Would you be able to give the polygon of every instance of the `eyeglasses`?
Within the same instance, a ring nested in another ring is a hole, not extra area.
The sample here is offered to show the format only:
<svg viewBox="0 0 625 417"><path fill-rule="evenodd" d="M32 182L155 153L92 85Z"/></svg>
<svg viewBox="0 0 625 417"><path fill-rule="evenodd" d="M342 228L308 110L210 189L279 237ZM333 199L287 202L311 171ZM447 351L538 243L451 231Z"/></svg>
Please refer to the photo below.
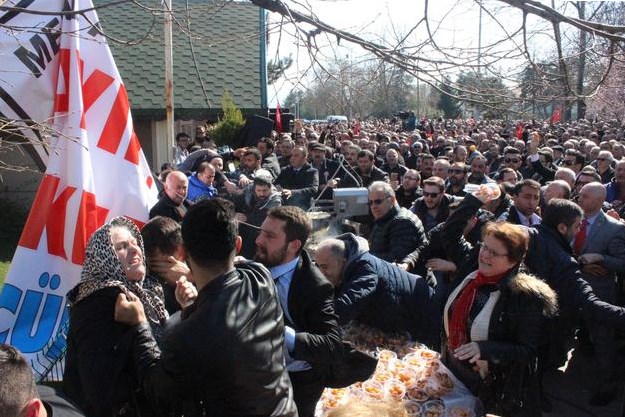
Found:
<svg viewBox="0 0 625 417"><path fill-rule="evenodd" d="M371 200L370 199L367 203L368 206L376 205L375 206L382 204L385 200L391 198L388 196L381 199L377 199Z"/></svg>
<svg viewBox="0 0 625 417"><path fill-rule="evenodd" d="M464 174L465 172L464 170L458 169L451 169L450 168L449 173L454 174Z"/></svg>
<svg viewBox="0 0 625 417"><path fill-rule="evenodd" d="M423 196L425 197L436 198L436 197L441 194L439 193L423 192Z"/></svg>
<svg viewBox="0 0 625 417"><path fill-rule="evenodd" d="M480 250L492 257L505 257L509 255L507 254L501 254L494 251L488 246L485 243L481 242L480 244L479 242Z"/></svg>
<svg viewBox="0 0 625 417"><path fill-rule="evenodd" d="M520 162L519 159L507 158L505 158L504 161L506 163L518 163Z"/></svg>
<svg viewBox="0 0 625 417"><path fill-rule="evenodd" d="M608 159L606 158L596 158L597 161L603 161L601 162L608 161Z"/></svg>
<svg viewBox="0 0 625 417"><path fill-rule="evenodd" d="M566 166L571 166L576 164L576 161L568 160L564 160L563 159L562 164Z"/></svg>
<svg viewBox="0 0 625 417"><path fill-rule="evenodd" d="M402 177L406 180L411 180L418 181L419 179L415 177L406 176Z"/></svg>

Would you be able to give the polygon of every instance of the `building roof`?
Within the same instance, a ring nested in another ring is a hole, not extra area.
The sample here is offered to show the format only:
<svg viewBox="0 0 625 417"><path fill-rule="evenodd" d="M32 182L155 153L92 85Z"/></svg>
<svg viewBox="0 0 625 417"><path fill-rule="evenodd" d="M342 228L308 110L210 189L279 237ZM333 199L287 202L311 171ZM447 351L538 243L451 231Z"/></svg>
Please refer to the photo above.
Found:
<svg viewBox="0 0 625 417"><path fill-rule="evenodd" d="M209 0L174 0L173 5L175 19L173 23L174 89L174 113L176 118L191 119L206 119L221 113L221 99L226 90L231 92L235 105L245 112L254 112L266 107L265 32L265 11L248 2L217 2ZM98 9L98 14L103 31L109 37L109 44L129 97L134 118L165 118L165 62L162 3L157 1L141 3L155 9L156 14L132 2ZM194 55L210 104L206 101L194 61ZM105 5L107 0L96 0L95 5Z"/></svg>

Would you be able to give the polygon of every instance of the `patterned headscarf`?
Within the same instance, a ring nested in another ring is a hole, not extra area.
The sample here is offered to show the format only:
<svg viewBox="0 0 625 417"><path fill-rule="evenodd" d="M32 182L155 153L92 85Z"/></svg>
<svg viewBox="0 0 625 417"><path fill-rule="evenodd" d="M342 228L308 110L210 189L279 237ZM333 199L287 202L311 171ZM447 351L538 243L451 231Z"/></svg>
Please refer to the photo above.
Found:
<svg viewBox="0 0 625 417"><path fill-rule="evenodd" d="M126 217L116 217L112 221L96 230L91 237L87 245L85 259L80 281L77 286L68 293L68 300L71 305L78 303L95 292L105 288L118 287L126 294L133 292L141 301L155 337L159 337L162 332L162 327L168 316L164 306L164 294L160 283L154 278L147 276L140 281L129 281L113 246L111 234L111 229L115 227L122 227L128 229L136 240L142 251L144 250L142 237L136 225ZM142 262L145 264L145 257Z"/></svg>

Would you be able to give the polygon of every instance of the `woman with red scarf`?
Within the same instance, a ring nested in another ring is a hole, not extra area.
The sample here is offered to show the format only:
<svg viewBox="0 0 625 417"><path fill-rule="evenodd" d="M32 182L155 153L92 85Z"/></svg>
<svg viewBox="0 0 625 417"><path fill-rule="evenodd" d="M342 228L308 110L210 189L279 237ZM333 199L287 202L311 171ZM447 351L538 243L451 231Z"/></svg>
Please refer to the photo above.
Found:
<svg viewBox="0 0 625 417"><path fill-rule="evenodd" d="M541 341L544 318L556 312L556 295L547 284L532 276L518 272L527 250L529 236L521 227L504 222L489 223L483 230L482 241L478 256L478 269L464 278L450 295L444 310L444 323L445 333L443 354L447 365L470 390L482 400L486 412L492 412L509 417L541 415L538 380L536 372L537 348Z"/></svg>

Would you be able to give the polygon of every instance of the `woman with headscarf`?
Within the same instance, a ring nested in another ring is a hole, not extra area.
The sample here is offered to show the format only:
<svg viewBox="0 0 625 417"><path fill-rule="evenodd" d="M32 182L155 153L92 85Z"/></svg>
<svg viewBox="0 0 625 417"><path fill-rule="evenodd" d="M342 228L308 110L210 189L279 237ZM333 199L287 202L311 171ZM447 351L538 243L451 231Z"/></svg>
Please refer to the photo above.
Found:
<svg viewBox="0 0 625 417"><path fill-rule="evenodd" d="M518 272L527 251L529 236L521 227L504 222L487 223L484 228L478 251L474 251L460 236L460 247L465 247L464 260L472 254L477 255L478 269L463 277L459 276L460 281L450 295L444 309L444 326L443 355L448 368L483 402L485 411L509 417L540 416L540 391L537 370L537 350L541 341L544 321L547 316L554 314L557 306L555 293L547 284L532 276Z"/></svg>
<svg viewBox="0 0 625 417"><path fill-rule="evenodd" d="M117 217L96 231L89 240L80 282L67 294L70 305L70 320L64 378L64 392L91 417L108 416L159 415L149 409L142 397L132 370L131 343L135 329L131 327L114 321L114 311L117 298L120 293L139 298L144 306L154 336L158 341L168 316L164 306L163 289L158 281L146 275L146 266L143 251L143 241L138 229L132 221L123 217Z"/></svg>

